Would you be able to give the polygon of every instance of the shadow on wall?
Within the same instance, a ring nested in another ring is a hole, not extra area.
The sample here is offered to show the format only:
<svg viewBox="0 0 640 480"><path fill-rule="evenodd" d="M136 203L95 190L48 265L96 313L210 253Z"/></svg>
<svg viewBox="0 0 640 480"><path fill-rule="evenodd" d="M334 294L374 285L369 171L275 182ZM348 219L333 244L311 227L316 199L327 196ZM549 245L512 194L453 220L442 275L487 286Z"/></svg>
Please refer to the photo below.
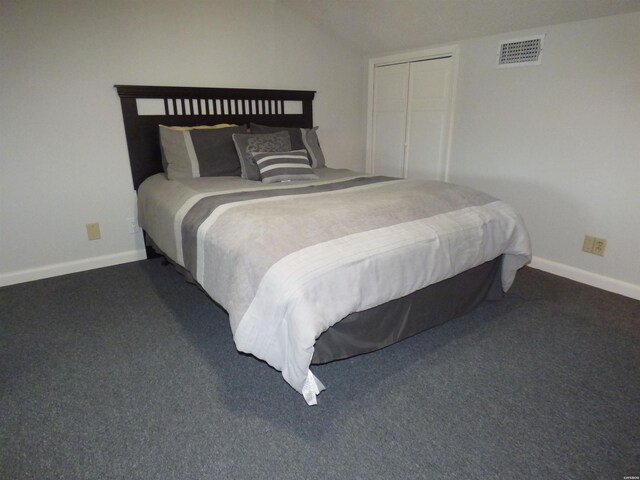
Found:
<svg viewBox="0 0 640 480"><path fill-rule="evenodd" d="M457 175L450 175L450 182L471 187L482 191L508 203L522 216L530 234L534 255L551 260L557 259L557 251L570 249L578 252L581 247L582 238L575 238L576 244L567 247L567 243L574 240L571 236L575 232L586 231L590 222L586 214L584 207L579 204L577 200L559 189L537 182L529 182L518 179L494 176L488 177Z"/></svg>

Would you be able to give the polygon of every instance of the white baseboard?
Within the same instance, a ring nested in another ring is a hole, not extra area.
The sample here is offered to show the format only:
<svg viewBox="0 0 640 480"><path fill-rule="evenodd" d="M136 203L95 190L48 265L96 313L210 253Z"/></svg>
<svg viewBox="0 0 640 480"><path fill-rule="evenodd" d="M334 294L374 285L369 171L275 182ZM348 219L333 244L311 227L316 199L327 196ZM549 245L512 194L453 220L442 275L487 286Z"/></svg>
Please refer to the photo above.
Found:
<svg viewBox="0 0 640 480"><path fill-rule="evenodd" d="M133 250L127 252L49 265L0 275L0 287L78 272L146 259L146 250ZM618 294L640 300L640 285L633 284L597 274L539 257L534 256L530 265L531 268L537 269L573 280Z"/></svg>
<svg viewBox="0 0 640 480"><path fill-rule="evenodd" d="M633 284L594 273L549 260L534 256L530 265L531 268L537 269L573 280L582 283L635 299L640 300L640 285Z"/></svg>
<svg viewBox="0 0 640 480"><path fill-rule="evenodd" d="M60 263L3 274L0 274L0 287L57 276L110 266L146 259L146 254L145 250L133 250L130 251L73 261Z"/></svg>

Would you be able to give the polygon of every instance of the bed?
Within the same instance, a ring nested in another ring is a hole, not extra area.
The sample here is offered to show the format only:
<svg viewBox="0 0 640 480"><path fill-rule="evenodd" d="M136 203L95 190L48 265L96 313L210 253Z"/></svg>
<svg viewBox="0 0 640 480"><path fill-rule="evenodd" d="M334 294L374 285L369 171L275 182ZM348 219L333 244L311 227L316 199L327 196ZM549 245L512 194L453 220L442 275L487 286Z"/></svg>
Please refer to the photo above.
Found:
<svg viewBox="0 0 640 480"><path fill-rule="evenodd" d="M313 122L313 91L131 86L116 85L121 102L134 188L138 191L138 216L148 245L163 255L227 311L237 350L254 355L276 368L309 405L315 405L324 385L311 371L311 366L377 350L466 313L488 298L498 298L511 287L517 270L531 260L529 238L521 218L509 205L482 192L442 182L388 178L326 167ZM175 144L186 159L176 163ZM219 127L193 130L193 126Z"/></svg>

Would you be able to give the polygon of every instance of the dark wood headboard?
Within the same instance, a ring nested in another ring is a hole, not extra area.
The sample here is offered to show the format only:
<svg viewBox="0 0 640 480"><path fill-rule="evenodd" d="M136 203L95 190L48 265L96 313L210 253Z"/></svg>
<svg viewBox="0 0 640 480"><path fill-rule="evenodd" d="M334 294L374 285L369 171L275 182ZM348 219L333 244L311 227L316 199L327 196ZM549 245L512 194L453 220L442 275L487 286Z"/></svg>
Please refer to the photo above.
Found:
<svg viewBox="0 0 640 480"><path fill-rule="evenodd" d="M224 123L247 124L251 122L275 126L313 128L312 102L315 91L222 88L176 87L116 85L121 104L134 188L137 190L142 181L152 175L163 171L161 157L158 125L184 126L209 125Z"/></svg>

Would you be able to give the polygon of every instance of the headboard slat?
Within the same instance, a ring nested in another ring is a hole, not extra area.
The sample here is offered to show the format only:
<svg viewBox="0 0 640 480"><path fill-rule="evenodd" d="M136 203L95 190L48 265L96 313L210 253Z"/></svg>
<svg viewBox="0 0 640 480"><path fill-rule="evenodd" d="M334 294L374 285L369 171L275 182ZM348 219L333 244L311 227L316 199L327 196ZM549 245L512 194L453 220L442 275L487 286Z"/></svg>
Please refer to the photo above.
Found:
<svg viewBox="0 0 640 480"><path fill-rule="evenodd" d="M275 126L313 128L312 102L315 95L315 91L220 88L114 85L120 98L131 167L133 183L135 190L149 176L163 171L160 150L158 124L181 126L210 125L221 123L247 124L252 122ZM164 104L164 115L142 115L138 113L137 99L153 99L162 100ZM286 114L284 106L287 101L302 102L302 114Z"/></svg>

